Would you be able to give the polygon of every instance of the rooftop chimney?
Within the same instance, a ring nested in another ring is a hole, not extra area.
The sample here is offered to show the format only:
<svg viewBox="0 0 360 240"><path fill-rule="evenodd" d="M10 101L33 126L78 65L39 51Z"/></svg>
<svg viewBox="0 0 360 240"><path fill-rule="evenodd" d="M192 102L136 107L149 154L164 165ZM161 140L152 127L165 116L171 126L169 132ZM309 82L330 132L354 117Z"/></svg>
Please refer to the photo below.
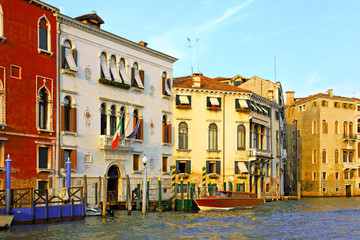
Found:
<svg viewBox="0 0 360 240"><path fill-rule="evenodd" d="M289 105L294 103L295 102L294 97L294 91L287 91L286 94L286 105Z"/></svg>
<svg viewBox="0 0 360 240"><path fill-rule="evenodd" d="M327 92L330 97L333 97L333 89L328 89L328 91Z"/></svg>
<svg viewBox="0 0 360 240"><path fill-rule="evenodd" d="M139 44L145 47L147 47L148 43L144 42L145 41L140 41Z"/></svg>
<svg viewBox="0 0 360 240"><path fill-rule="evenodd" d="M201 78L202 74L200 73L194 73L192 77L192 87L196 88L200 88L201 86Z"/></svg>

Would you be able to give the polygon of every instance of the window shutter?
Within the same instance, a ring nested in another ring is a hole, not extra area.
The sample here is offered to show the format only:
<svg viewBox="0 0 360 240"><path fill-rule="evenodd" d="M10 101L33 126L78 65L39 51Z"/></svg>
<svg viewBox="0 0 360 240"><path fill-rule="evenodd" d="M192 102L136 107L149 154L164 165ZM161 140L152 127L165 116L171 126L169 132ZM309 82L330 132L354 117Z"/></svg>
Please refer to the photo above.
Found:
<svg viewBox="0 0 360 240"><path fill-rule="evenodd" d="M165 128L166 126L164 122L162 124L162 142L165 143L166 136L165 135L165 131L166 133Z"/></svg>
<svg viewBox="0 0 360 240"><path fill-rule="evenodd" d="M162 77L162 94L165 95L165 81L166 81L165 77Z"/></svg>
<svg viewBox="0 0 360 240"><path fill-rule="evenodd" d="M77 167L77 150L75 149L71 151L71 168L76 169Z"/></svg>
<svg viewBox="0 0 360 240"><path fill-rule="evenodd" d="M234 167L235 171L235 174L239 174L239 170L237 164L238 166L238 161L235 161L235 169Z"/></svg>
<svg viewBox="0 0 360 240"><path fill-rule="evenodd" d="M61 168L65 168L65 165L64 156L65 158L64 153L64 149L61 149L61 150L60 162Z"/></svg>
<svg viewBox="0 0 360 240"><path fill-rule="evenodd" d="M221 163L221 161L216 161L216 172L219 176L220 175Z"/></svg>
<svg viewBox="0 0 360 240"><path fill-rule="evenodd" d="M249 174L251 174L250 162L246 161L244 162L246 167L247 167Z"/></svg>
<svg viewBox="0 0 360 240"><path fill-rule="evenodd" d="M189 95L188 97L187 95L189 103L190 107L191 105L191 96Z"/></svg>
<svg viewBox="0 0 360 240"><path fill-rule="evenodd" d="M71 122L72 132L76 132L77 130L77 111L76 111L77 109L73 107L72 109L71 107Z"/></svg>
<svg viewBox="0 0 360 240"><path fill-rule="evenodd" d="M176 163L176 174L179 174L179 160L177 160Z"/></svg>
<svg viewBox="0 0 360 240"><path fill-rule="evenodd" d="M135 85L135 70L132 66L131 71L131 87L134 87Z"/></svg>
<svg viewBox="0 0 360 240"><path fill-rule="evenodd" d="M168 140L167 138L168 142L168 143L172 143L172 126L173 125L169 124L167 126Z"/></svg>
<svg viewBox="0 0 360 240"><path fill-rule="evenodd" d="M219 104L220 109L222 104L221 98L222 97L218 97L218 99L217 97Z"/></svg>
<svg viewBox="0 0 360 240"><path fill-rule="evenodd" d="M209 161L206 161L206 174L209 174Z"/></svg>
<svg viewBox="0 0 360 240"><path fill-rule="evenodd" d="M64 131L65 119L65 111L64 106L61 106L61 130Z"/></svg>
<svg viewBox="0 0 360 240"><path fill-rule="evenodd" d="M187 160L187 174L191 174L191 161L189 160Z"/></svg>
<svg viewBox="0 0 360 240"><path fill-rule="evenodd" d="M135 118L133 118L133 130L134 132L136 127L137 121L137 119ZM137 134L132 138L136 139Z"/></svg>
<svg viewBox="0 0 360 240"><path fill-rule="evenodd" d="M139 127L139 131L140 139L143 140L143 119L138 120L140 121Z"/></svg>
<svg viewBox="0 0 360 240"><path fill-rule="evenodd" d="M176 105L179 105L180 104L179 95L176 95L175 100L176 98Z"/></svg>
<svg viewBox="0 0 360 240"><path fill-rule="evenodd" d="M235 109L239 109L240 107L239 100L237 99L235 99Z"/></svg>
<svg viewBox="0 0 360 240"><path fill-rule="evenodd" d="M142 82L143 86L145 86L144 80L146 79L144 79L145 73L144 75L144 70L139 70L139 74L141 82Z"/></svg>
<svg viewBox="0 0 360 240"><path fill-rule="evenodd" d="M360 158L360 141L358 144L358 158ZM360 172L360 169L359 170ZM360 176L360 175L359 174L359 176Z"/></svg>
<svg viewBox="0 0 360 240"><path fill-rule="evenodd" d="M210 97L207 97L207 107L211 107Z"/></svg>
<svg viewBox="0 0 360 240"><path fill-rule="evenodd" d="M61 46L61 68L64 69L65 69L66 62L65 53L65 46Z"/></svg>
<svg viewBox="0 0 360 240"><path fill-rule="evenodd" d="M246 100L247 104L249 109L251 109L251 101L247 99Z"/></svg>

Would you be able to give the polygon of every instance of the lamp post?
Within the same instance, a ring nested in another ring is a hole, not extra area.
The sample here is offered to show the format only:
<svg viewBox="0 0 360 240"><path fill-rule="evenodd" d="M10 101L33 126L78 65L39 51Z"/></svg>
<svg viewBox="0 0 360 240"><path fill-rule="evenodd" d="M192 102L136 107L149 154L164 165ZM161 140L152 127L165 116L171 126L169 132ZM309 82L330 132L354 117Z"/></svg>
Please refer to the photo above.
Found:
<svg viewBox="0 0 360 240"><path fill-rule="evenodd" d="M142 157L142 162L144 166L144 173L143 188L143 192L142 209L142 214L145 215L146 213L146 181L147 177L146 164L148 159L147 158L145 154L143 158Z"/></svg>

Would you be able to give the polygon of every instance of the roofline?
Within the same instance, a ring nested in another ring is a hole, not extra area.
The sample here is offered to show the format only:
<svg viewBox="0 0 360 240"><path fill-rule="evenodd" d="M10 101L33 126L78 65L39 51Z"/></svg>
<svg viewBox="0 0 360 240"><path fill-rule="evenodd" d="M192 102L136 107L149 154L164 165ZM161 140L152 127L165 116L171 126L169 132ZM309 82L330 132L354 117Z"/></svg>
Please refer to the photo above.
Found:
<svg viewBox="0 0 360 240"><path fill-rule="evenodd" d="M311 95L307 97L301 98L299 98L300 100L293 102L295 103L285 105L285 107L288 107L298 105L298 104L313 100L314 99L321 98L336 99L348 101L360 101L360 99L358 98L352 98L341 96L336 96L338 95L329 96L328 94L320 93L316 93L318 94Z"/></svg>
<svg viewBox="0 0 360 240"><path fill-rule="evenodd" d="M53 12L59 12L61 11L57 8L53 6L39 0L27 0L29 3L30 4L34 3L41 6L46 8L47 9L52 11Z"/></svg>
<svg viewBox="0 0 360 240"><path fill-rule="evenodd" d="M88 30L96 33L105 37L109 40L120 43L126 46L135 50L137 50L147 54L151 54L163 59L169 62L173 63L177 61L178 59L171 56L163 53L144 46L114 34L102 29L96 28L88 24L84 23L80 21L60 13L55 13L56 17L64 22L59 23L64 23L62 24L70 23L74 25L74 27L75 27Z"/></svg>

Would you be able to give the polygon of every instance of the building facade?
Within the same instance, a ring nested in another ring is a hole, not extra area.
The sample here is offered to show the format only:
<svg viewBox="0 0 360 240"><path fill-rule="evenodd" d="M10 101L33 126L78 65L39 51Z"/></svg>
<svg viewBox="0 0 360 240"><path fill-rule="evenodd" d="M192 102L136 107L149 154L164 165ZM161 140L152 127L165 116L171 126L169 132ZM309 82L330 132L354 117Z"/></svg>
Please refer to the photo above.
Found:
<svg viewBox="0 0 360 240"><path fill-rule="evenodd" d="M0 100L0 153L1 179L5 179L4 168L5 160L9 154L12 161L12 188L45 188L52 184L55 171L57 146L56 138L58 133L56 120L57 106L56 98L57 94L56 61L57 57L56 44L56 34L57 28L56 19L53 15L58 9L40 1L0 0L0 53Z"/></svg>
<svg viewBox="0 0 360 240"><path fill-rule="evenodd" d="M287 123L288 156L286 166L286 191L290 193L295 193L301 191L302 196L352 196L360 194L359 146L358 134L360 134L360 110L359 99L337 96L333 95L333 90L329 89L327 94L320 93L303 98L294 99L294 92L287 92L287 101L285 111L285 115ZM301 186L296 183L301 183Z"/></svg>
<svg viewBox="0 0 360 240"><path fill-rule="evenodd" d="M278 104L254 93L249 90L237 87L198 74L192 76L175 78L173 82L173 90L175 97L174 108L174 161L178 180L182 177L188 180L195 180L197 186L203 185L202 171L205 167L206 179L206 184L211 183L222 189L224 182L231 182L234 190L237 182L240 181L242 190L258 193L259 198L263 195L280 194L280 168L275 160L276 144L273 135L276 139L276 131L274 127L279 125L279 113L277 109L281 108Z"/></svg>
<svg viewBox="0 0 360 240"><path fill-rule="evenodd" d="M83 175L87 175L88 201L93 202L95 194L95 184L99 177L105 177L107 185L108 202L125 200L125 177L129 174L131 190L135 189L138 181L144 178L144 166L141 160L145 155L148 160L147 165L147 175L150 179L150 184L156 183L159 176L163 181L163 186L171 186L172 144L172 95L171 91L172 65L177 59L149 48L145 42L136 43L110 33L101 29L102 19L94 13L81 16L75 19L61 14L57 14L60 35L58 48L59 54L59 101L61 108L59 119L61 126L59 157L57 168L58 174L58 184L61 185L65 176L65 164L67 160L71 159L73 185L82 185ZM112 149L112 142L118 126L120 139L116 148Z"/></svg>

